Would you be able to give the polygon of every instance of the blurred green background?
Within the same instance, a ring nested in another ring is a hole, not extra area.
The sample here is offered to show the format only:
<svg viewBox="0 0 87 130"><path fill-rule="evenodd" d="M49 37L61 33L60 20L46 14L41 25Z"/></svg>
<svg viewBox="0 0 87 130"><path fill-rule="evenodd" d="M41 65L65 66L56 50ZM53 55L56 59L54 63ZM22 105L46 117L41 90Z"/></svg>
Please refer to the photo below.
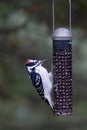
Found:
<svg viewBox="0 0 87 130"><path fill-rule="evenodd" d="M0 130L35 130L33 129L40 130L56 130L54 129L63 130L87 130L87 16L86 18L87 10L87 4L86 0L72 0L72 19L73 51L73 108L73 115L71 116L59 117L55 117L49 106L44 103L37 94L30 81L27 74L25 64L27 58L33 58L42 59L47 58L50 60L44 66L49 70L51 69L52 59L52 42L51 38L52 34L52 13L51 6L52 0L14 0L16 1L10 0L0 0ZM55 24L56 28L63 26L64 27L68 27L68 1L62 0L55 0Z"/></svg>

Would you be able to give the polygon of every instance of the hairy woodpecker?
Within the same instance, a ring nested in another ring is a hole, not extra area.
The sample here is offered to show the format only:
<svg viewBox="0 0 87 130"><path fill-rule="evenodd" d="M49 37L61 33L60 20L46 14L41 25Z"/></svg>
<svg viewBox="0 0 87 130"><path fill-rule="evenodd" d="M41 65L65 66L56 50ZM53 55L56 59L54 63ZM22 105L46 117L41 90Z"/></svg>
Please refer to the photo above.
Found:
<svg viewBox="0 0 87 130"><path fill-rule="evenodd" d="M51 71L49 74L48 72L42 65L44 61L48 60L47 59L43 60L36 60L28 59L26 63L26 68L28 72L29 76L29 78L30 78L33 85L36 89L38 93L41 98L42 99L46 102L51 106L52 109L53 107L53 103L51 94L52 88L52 83L51 78L52 80L52 75Z"/></svg>

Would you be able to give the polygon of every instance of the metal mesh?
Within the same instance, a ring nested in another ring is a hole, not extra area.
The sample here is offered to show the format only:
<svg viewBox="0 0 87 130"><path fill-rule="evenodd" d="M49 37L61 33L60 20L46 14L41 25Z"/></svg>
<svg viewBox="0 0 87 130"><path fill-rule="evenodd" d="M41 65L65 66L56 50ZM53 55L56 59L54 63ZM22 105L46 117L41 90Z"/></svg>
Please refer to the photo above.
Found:
<svg viewBox="0 0 87 130"><path fill-rule="evenodd" d="M53 78L54 94L54 114L57 115L70 115L72 112L72 48L70 44L68 50L67 48L63 50L58 50L54 49L53 52Z"/></svg>

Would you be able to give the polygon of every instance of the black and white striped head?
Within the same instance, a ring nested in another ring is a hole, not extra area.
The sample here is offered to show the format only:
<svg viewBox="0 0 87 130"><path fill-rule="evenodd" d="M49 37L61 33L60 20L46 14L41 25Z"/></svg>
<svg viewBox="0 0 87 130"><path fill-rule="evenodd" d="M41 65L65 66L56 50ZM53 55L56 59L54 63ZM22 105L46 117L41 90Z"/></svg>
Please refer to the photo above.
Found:
<svg viewBox="0 0 87 130"><path fill-rule="evenodd" d="M42 65L43 63L43 62L47 61L47 59L43 60L39 60L27 59L26 64L27 69L29 73L34 69L37 67Z"/></svg>

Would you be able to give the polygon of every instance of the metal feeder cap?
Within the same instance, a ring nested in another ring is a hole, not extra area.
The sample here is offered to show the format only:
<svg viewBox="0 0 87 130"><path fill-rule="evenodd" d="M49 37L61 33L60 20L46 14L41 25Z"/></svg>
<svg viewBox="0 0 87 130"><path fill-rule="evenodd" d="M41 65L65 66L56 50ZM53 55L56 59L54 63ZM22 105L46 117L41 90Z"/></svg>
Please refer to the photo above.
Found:
<svg viewBox="0 0 87 130"><path fill-rule="evenodd" d="M53 33L52 38L54 40L71 40L72 38L71 32L67 29L65 28L60 28L56 29Z"/></svg>

